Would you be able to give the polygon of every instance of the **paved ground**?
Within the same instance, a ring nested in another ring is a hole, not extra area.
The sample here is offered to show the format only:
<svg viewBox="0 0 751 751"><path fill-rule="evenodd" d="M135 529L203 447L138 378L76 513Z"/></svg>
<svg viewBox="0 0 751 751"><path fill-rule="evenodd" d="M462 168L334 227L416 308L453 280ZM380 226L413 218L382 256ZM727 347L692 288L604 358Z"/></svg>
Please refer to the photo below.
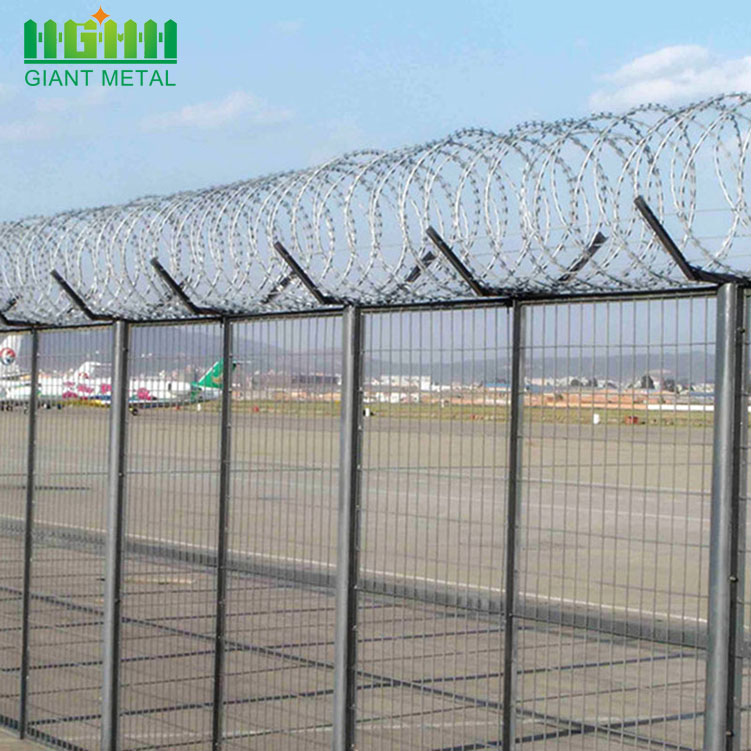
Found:
<svg viewBox="0 0 751 751"><path fill-rule="evenodd" d="M42 747L26 740L20 740L10 733L0 728L0 751L39 751Z"/></svg>
<svg viewBox="0 0 751 751"><path fill-rule="evenodd" d="M614 748L624 743L672 749L700 749L705 666L700 636L705 624L710 436L704 428L531 423L524 426L519 612L517 735L528 748L562 742L567 749ZM365 421L358 642L358 748L468 751L500 744L504 638L498 602L504 585L507 423L374 418ZM233 473L229 544L236 566L229 580L225 701L225 747L241 749L301 749L329 747L332 698L334 597L327 583L336 560L338 422L332 418L241 413L233 421ZM125 750L210 748L216 592L212 570L199 560L215 548L218 422L211 412L153 410L133 419L130 433L127 524L130 548L124 565L123 726ZM104 509L107 411L82 407L40 414L31 636L30 719L33 731L81 750L97 748L100 687ZM0 713L13 718L17 710L22 543L16 524L24 506L24 418L19 412L0 415L0 515L5 534L0 537Z"/></svg>

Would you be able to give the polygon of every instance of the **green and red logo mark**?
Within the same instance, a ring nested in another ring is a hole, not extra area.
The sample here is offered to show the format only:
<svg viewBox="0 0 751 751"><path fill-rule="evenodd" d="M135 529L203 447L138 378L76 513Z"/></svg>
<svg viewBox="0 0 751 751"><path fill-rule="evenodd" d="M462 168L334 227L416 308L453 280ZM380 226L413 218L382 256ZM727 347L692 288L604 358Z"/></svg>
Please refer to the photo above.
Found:
<svg viewBox="0 0 751 751"><path fill-rule="evenodd" d="M69 20L60 25L53 20L48 20L39 26L34 20L28 20L24 25L24 63L33 65L48 64L58 65L65 64L85 65L92 64L175 64L177 60L177 23L172 20L165 21L161 30L155 21L147 20L141 27L133 20L126 21L120 26L101 7L91 18L83 22Z"/></svg>

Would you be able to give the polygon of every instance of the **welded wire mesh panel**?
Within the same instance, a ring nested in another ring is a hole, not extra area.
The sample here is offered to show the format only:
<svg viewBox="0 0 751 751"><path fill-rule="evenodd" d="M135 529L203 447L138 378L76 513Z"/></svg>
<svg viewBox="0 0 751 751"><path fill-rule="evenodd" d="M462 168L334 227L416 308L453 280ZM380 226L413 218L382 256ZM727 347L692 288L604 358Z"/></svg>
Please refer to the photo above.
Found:
<svg viewBox="0 0 751 751"><path fill-rule="evenodd" d="M714 298L682 299L629 301L527 307L525 354L526 366L523 432L523 487L519 596L517 741L527 747L606 748L637 743L666 748L699 749L702 745L708 574L709 498L711 475L715 318Z"/></svg>
<svg viewBox="0 0 751 751"><path fill-rule="evenodd" d="M231 372L221 358L221 328L214 324L171 327L140 327L132 329L129 365L129 407L125 531L126 535L122 585L121 718L122 748L127 749L210 749L216 596L214 559L217 535L220 399L222 379Z"/></svg>
<svg viewBox="0 0 751 751"><path fill-rule="evenodd" d="M0 568L0 722L12 726L16 724L19 713L22 597L24 550L24 515L25 511L28 421L24 403L17 401L19 389L23 388L30 369L31 336L21 333L4 336L0 339L0 560L2 564Z"/></svg>
<svg viewBox="0 0 751 751"><path fill-rule="evenodd" d="M338 317L254 321L235 325L235 356L237 363L233 404L231 503L230 507L224 747L228 749L329 749L331 741L336 550L341 354L341 325Z"/></svg>
<svg viewBox="0 0 751 751"><path fill-rule="evenodd" d="M98 749L99 745L102 605L104 571L103 540L107 471L111 331L105 328L40 334L40 363L30 616L29 733L66 748ZM26 401L31 390L25 386Z"/></svg>
<svg viewBox="0 0 751 751"><path fill-rule="evenodd" d="M397 749L471 749L497 746L500 742L504 643L501 612L506 524L507 443L510 396L510 315L506 308L370 315L365 319L365 411L358 611L357 743L360 748Z"/></svg>

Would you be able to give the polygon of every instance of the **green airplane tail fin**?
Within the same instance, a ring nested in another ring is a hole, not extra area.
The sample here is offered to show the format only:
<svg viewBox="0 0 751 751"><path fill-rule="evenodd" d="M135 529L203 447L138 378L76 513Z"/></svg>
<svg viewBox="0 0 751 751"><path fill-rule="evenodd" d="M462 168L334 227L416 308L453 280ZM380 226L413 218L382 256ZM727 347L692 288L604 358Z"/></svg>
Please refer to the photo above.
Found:
<svg viewBox="0 0 751 751"><path fill-rule="evenodd" d="M219 360L205 373L203 377L193 384L195 387L209 389L219 389L222 387L224 372L224 365L223 360Z"/></svg>

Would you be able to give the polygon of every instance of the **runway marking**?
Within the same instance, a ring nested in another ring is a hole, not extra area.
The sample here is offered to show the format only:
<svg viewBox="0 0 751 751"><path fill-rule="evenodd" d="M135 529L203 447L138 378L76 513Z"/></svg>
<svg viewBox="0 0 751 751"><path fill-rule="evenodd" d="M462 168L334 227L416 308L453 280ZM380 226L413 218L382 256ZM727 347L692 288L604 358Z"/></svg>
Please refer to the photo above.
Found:
<svg viewBox="0 0 751 751"><path fill-rule="evenodd" d="M543 504L527 499L524 505L524 510L530 511L546 509L558 510L579 515L593 513L616 516L625 516L636 519L647 518L665 520L675 523L683 521L695 523L709 524L709 519L705 517L676 514L663 514L638 510L619 510L587 505L572 507L559 504ZM617 492L627 492L631 495L642 495L647 493L656 495L668 493L684 497L691 494L703 499L707 494L700 491L684 491L667 488L642 488L601 484L581 485L573 481L566 481L524 478L525 483L574 486L587 491L598 490L609 490ZM386 496L404 493L405 488L369 488L364 493ZM465 495L461 496L447 494L439 496L442 502L465 502L478 499L474 495ZM307 483L286 479L282 484L286 487L292 485L307 488ZM479 481L483 483L496 483L496 479ZM435 519L435 515L429 518L439 521L449 520L445 518ZM497 481L499 485L503 478L499 477ZM465 522L471 523L471 519L466 519ZM426 485L424 479L419 481ZM425 517L429 516L426 512Z"/></svg>
<svg viewBox="0 0 751 751"><path fill-rule="evenodd" d="M614 605L575 598L544 595L533 592L519 591L519 597L547 604L573 606L602 611L638 616L656 621L678 621L706 625L707 619L681 614L672 614L660 611L647 611L634 607ZM505 591L500 588L430 577L417 576L378 569L361 569L361 575L388 578L394 580L434 585L454 589L501 595ZM258 553L234 549L228 549L228 555L239 555L299 567L305 566L335 571L337 567L335 563L297 557ZM126 539L135 541L208 551L213 549L205 545L139 535L127 535ZM104 537L104 531L96 528L82 527L69 524L47 524L50 526L97 534ZM3 519L23 523L23 517L5 517ZM257 575L263 575L262 571Z"/></svg>
<svg viewBox="0 0 751 751"><path fill-rule="evenodd" d="M471 480L473 484L504 484L507 478L505 474L498 473L499 467L484 465L477 466L471 465L456 467L456 472L449 472L443 467L382 467L365 465L362 471L366 473L391 473L423 475L430 473L427 478L418 478L421 483L428 484L427 479L444 480L456 479ZM582 484L581 480L568 480L560 478L544 478L525 476L522 481L527 484L552 484L577 487L583 490L600 489L621 492L677 495L683 498L689 496L708 497L709 491L684 489L675 487L633 486L599 482ZM313 466L305 467L282 465L273 465L265 469L247 469L236 466L232 468L232 475L249 475L255 478L264 475L283 473L313 473L333 476L333 484L337 481L337 465L327 467ZM106 481L107 472L50 472L39 474L50 477L99 477ZM170 470L170 475L206 475L218 478L218 469L212 467L205 469ZM164 469L158 466L153 469L129 469L127 475L136 477L164 475ZM554 468L584 470L597 469L598 465L558 464L547 467ZM603 467L613 469L625 468L634 469L632 465L611 463ZM494 470L493 477L478 476L478 470ZM285 479L283 484L306 484L295 480ZM25 478L25 474L15 473L9 476ZM449 496L448 500L461 500L460 496ZM652 466L660 466L656 461ZM679 465L681 469L688 465Z"/></svg>
<svg viewBox="0 0 751 751"><path fill-rule="evenodd" d="M602 514L634 517L638 519L643 517L676 521L688 521L709 524L709 519L705 517L663 514L636 510L632 511L608 509L601 507L586 506L575 508L558 504L538 504L528 499L524 501L524 510L549 509L585 513L593 512ZM532 479L524 478L525 483L575 486L585 490L607 490L628 492L633 495L648 493L658 495L666 493L677 494L682 498L688 493L672 489L650 488L641 488L600 484L592 485L582 485L572 481L563 481L543 479ZM394 495L398 493L403 495L405 488L368 488L364 494ZM473 496L464 495L460 496L447 494L439 496L441 501L452 502L463 502L473 500ZM281 484L286 486L293 485L307 487L306 483L285 480ZM689 491L703 499L707 494L700 491ZM443 521L447 518L437 518L426 513L425 517L437 521ZM483 480L479 482L488 483L492 480ZM498 478L499 485L503 478ZM465 522L472 522L466 518Z"/></svg>

